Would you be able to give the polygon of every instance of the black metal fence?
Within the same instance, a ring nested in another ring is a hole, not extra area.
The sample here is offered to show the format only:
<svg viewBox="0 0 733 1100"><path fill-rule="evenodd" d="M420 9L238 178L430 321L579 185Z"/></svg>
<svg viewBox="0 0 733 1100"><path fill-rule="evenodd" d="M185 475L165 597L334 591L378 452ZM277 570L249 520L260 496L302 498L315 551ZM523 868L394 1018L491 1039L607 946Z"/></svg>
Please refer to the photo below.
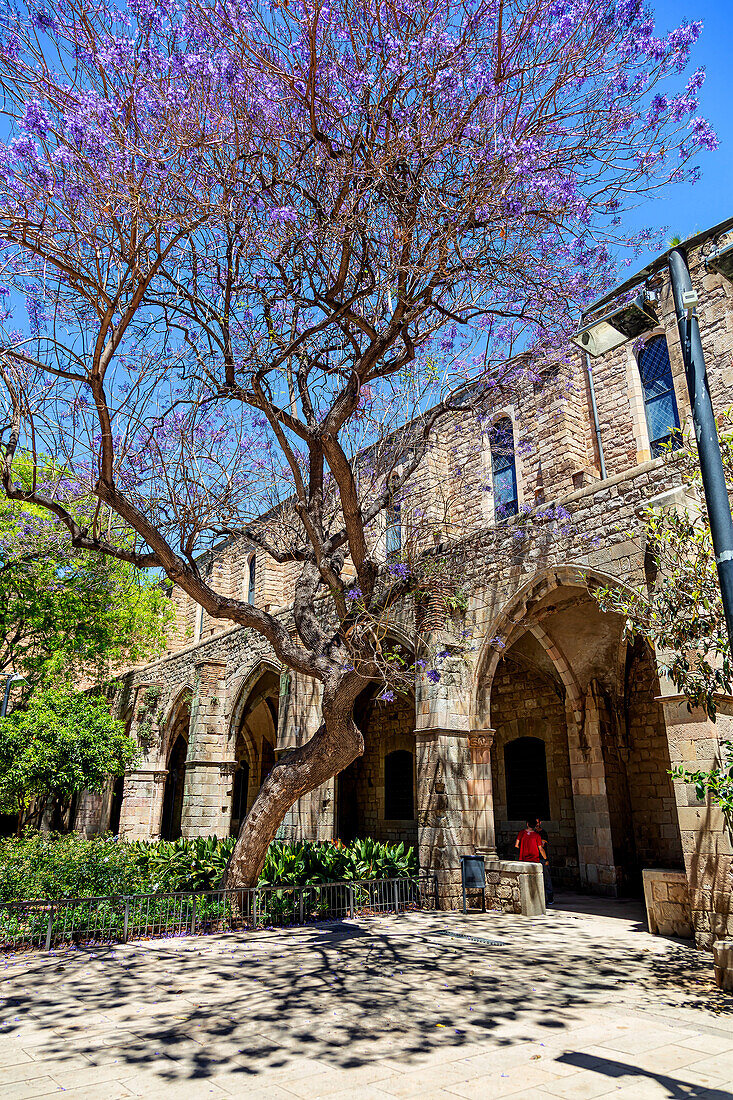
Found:
<svg viewBox="0 0 733 1100"><path fill-rule="evenodd" d="M153 893L125 896L85 897L0 903L0 949L7 951L55 948L80 944L102 944L137 939L228 932L299 925L436 907L437 888L434 876L425 876L340 882L292 887L266 886L240 890L221 890L193 893Z"/></svg>

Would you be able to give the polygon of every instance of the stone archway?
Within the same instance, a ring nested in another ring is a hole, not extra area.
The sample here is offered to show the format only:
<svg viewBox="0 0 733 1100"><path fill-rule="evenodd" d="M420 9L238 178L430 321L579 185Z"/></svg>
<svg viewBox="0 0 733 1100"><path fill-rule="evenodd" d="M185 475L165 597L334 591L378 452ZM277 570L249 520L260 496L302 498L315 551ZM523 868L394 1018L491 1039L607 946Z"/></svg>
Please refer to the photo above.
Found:
<svg viewBox="0 0 733 1100"><path fill-rule="evenodd" d="M233 836L237 834L263 783L275 763L279 717L279 674L273 667L261 666L247 677L240 691L238 701L233 714L230 734L233 777L232 776L230 831Z"/></svg>
<svg viewBox="0 0 733 1100"><path fill-rule="evenodd" d="M181 835L181 828L191 712L191 695L187 690L177 701L170 719L166 740L166 772L161 811L160 828L161 840L177 840Z"/></svg>
<svg viewBox="0 0 733 1100"><path fill-rule="evenodd" d="M486 648L475 687L474 706L477 725L495 730L491 756L494 815L499 855L512 859L514 838L522 823L509 815L507 804L506 746L523 738L540 739L545 746L550 816L546 824L554 872L561 885L613 895L638 892L643 866L682 866L682 850L669 771L669 747L658 697L660 693L653 655L645 646L619 668L619 653L627 654L621 618L601 612L580 571L567 568L537 579L522 590L492 629L491 638L503 638L503 644Z"/></svg>

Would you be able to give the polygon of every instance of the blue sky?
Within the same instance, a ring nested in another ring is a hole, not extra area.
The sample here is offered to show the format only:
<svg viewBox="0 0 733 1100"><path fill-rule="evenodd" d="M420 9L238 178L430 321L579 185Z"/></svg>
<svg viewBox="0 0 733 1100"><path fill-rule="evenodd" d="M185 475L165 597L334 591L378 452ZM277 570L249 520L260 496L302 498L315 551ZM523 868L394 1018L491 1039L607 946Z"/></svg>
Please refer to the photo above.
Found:
<svg viewBox="0 0 733 1100"><path fill-rule="evenodd" d="M701 66L706 68L706 80L700 95L700 113L709 119L719 138L720 146L715 152L702 154L699 160L702 176L698 184L672 186L624 219L632 226L668 227L667 236L686 237L703 230L733 215L733 0L650 0L650 6L655 13L658 32L666 32L684 20L703 20L704 29L693 52L689 72ZM631 271L641 267L646 257L632 261Z"/></svg>

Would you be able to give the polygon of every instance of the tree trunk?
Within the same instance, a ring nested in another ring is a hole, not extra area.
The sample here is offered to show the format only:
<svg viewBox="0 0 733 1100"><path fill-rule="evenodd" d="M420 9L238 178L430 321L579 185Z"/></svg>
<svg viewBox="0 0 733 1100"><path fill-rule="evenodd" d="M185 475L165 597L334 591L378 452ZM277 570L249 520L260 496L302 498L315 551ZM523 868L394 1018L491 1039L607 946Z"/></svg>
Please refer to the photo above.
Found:
<svg viewBox="0 0 733 1100"><path fill-rule="evenodd" d="M222 881L222 886L227 889L241 889L255 886L266 856L268 847L289 808L301 797L324 783L346 767L364 751L363 738L353 719L354 699L350 691L345 699L340 698L323 707L323 723L307 744L295 750L276 765L267 777L241 827L237 841Z"/></svg>

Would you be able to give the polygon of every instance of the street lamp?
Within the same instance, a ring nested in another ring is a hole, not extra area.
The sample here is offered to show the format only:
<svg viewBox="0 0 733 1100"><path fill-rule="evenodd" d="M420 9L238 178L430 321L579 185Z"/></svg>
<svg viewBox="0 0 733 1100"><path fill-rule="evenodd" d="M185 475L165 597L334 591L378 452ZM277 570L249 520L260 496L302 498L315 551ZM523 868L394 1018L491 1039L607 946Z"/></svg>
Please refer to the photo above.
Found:
<svg viewBox="0 0 733 1100"><path fill-rule="evenodd" d="M11 691L12 684L26 679L22 675L11 674L6 680L2 704L0 707L0 717L5 717L7 713L7 709Z"/></svg>
<svg viewBox="0 0 733 1100"><path fill-rule="evenodd" d="M720 274L729 281L733 282L733 242L717 251L706 259L705 264L706 268Z"/></svg>
<svg viewBox="0 0 733 1100"><path fill-rule="evenodd" d="M680 246L674 246L645 269L638 278L648 277L666 260L670 276L702 478L729 641L733 650L733 522L705 365L696 310L699 299L692 285L685 250ZM643 292L631 304L617 309L582 327L570 340L590 355L597 356L656 326L658 322L646 308ZM733 281L733 243L708 258L707 266Z"/></svg>
<svg viewBox="0 0 733 1100"><path fill-rule="evenodd" d="M570 340L580 348L595 358L658 326L658 320L649 306L643 290L633 300L610 311L606 314L581 328Z"/></svg>

